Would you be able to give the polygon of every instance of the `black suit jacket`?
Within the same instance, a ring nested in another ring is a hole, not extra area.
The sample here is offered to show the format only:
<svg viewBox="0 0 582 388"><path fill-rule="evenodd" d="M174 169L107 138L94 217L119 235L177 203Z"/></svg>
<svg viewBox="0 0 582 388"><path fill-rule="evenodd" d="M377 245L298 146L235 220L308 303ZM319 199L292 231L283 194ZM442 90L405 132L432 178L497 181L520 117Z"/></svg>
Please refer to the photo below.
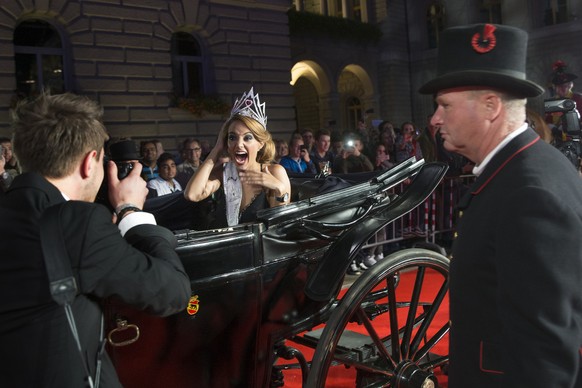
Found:
<svg viewBox="0 0 582 388"><path fill-rule="evenodd" d="M16 178L8 193L0 199L0 238L2 249L0 264L0 369L0 387L83 387L83 367L62 307L58 306L51 298L40 242L39 225L40 215L48 207L65 201L56 187L37 174L24 174ZM62 209L60 225L80 292L73 305L73 309L83 349L86 353L91 374L95 374L95 358L98 346L101 314L100 299L116 295L127 303L158 315L169 315L186 307L191 292L189 280L175 251L176 239L169 230L155 225L139 225L129 230L123 239L118 229L111 221L111 214L101 205L70 200ZM109 358L105 355L101 379L103 388L121 386Z"/></svg>
<svg viewBox="0 0 582 388"><path fill-rule="evenodd" d="M459 206L458 236L453 245L450 273L450 315L451 319L449 388L536 387L582 387L580 352L582 341L582 180L569 161L556 149L542 141L529 129L511 141L492 159Z"/></svg>

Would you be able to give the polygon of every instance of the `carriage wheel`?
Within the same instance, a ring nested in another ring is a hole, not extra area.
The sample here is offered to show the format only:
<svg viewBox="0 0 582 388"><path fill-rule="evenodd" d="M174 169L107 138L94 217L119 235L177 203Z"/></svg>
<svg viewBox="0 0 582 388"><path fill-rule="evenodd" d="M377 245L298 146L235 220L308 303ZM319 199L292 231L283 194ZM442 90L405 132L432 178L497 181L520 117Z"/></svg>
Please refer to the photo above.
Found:
<svg viewBox="0 0 582 388"><path fill-rule="evenodd" d="M429 388L439 386L433 372L435 368L447 366L448 360L448 348L443 340L449 333L448 309L443 304L447 295L449 259L438 253L424 249L406 249L388 256L361 275L348 290L328 320L319 340L312 362L306 387L324 387L326 381L336 369L346 369L340 364L357 369L355 385L361 387Z"/></svg>

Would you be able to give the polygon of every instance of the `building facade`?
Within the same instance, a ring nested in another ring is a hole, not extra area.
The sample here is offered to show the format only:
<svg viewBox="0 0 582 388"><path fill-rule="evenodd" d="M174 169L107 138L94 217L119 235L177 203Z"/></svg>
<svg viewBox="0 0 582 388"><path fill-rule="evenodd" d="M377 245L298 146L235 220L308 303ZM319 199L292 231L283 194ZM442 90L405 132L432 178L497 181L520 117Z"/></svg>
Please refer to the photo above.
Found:
<svg viewBox="0 0 582 388"><path fill-rule="evenodd" d="M252 85L267 103L269 127L282 132L290 132L295 129L294 101L290 81L291 60L287 16L288 2L284 0L244 1L144 0L33 0L27 1L9 0L0 4L0 135L8 135L9 108L20 95L35 92L43 85L54 92L69 91L89 96L103 104L105 124L113 137L160 138L167 149L175 149L182 138L197 137L213 142L225 118L223 104L229 105ZM205 98L179 98L200 96ZM180 104L190 110L178 108Z"/></svg>
<svg viewBox="0 0 582 388"><path fill-rule="evenodd" d="M414 0L239 0L9 0L0 4L0 136L9 136L9 112L16 100L45 86L56 92L69 91L89 96L104 105L106 126L113 137L160 138L166 149L175 150L183 138L194 137L213 142L234 99L253 86L267 104L269 128L275 137L287 138L295 129L330 127L339 131L354 130L358 119L364 118L370 126L381 120L391 120L397 127L404 121L413 121L422 128L433 109L432 97L417 94L418 88L435 75L439 31L450 26L483 22L492 22L517 26L529 32L528 75L531 80L548 86L552 63L559 59L569 64L569 71L582 76L582 3L574 0ZM542 110L544 96L530 101L532 108Z"/></svg>

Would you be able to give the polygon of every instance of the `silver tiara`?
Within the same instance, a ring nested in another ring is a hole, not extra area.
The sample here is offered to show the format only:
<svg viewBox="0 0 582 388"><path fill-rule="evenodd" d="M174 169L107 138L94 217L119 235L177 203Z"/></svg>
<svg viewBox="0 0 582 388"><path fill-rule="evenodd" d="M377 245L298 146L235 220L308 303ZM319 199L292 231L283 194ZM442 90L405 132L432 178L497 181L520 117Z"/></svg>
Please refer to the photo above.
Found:
<svg viewBox="0 0 582 388"><path fill-rule="evenodd" d="M259 99L259 95L254 93L253 87L252 86L248 93L243 93L242 97L236 100L231 111L230 119L231 118L236 115L239 115L249 117L257 121L262 124L265 129L267 128L267 117L265 111L265 103L261 103Z"/></svg>

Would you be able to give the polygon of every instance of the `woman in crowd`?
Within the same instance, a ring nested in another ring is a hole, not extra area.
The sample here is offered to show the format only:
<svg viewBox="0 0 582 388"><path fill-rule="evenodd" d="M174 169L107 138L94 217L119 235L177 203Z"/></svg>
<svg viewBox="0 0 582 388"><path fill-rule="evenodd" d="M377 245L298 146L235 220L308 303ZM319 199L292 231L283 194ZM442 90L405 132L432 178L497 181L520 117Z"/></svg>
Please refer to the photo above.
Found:
<svg viewBox="0 0 582 388"><path fill-rule="evenodd" d="M282 157L287 156L289 153L289 149L287 141L283 139L276 139L275 141L276 153L274 159L274 163L279 163Z"/></svg>
<svg viewBox="0 0 582 388"><path fill-rule="evenodd" d="M289 203L290 192L290 182L284 168L277 164L271 164L275 154L275 145L266 127L265 103L260 103L259 97L251 88L249 92L242 95L241 99L236 100L229 119L223 125L216 144L196 173L189 181L184 194L189 201L199 202L215 194L216 204L209 227L218 227L233 226L241 223L255 221L257 210ZM229 162L220 165L221 159L225 153L229 156Z"/></svg>
<svg viewBox="0 0 582 388"><path fill-rule="evenodd" d="M396 163L400 163L409 158L414 156L418 160L422 159L422 155L421 148L417 141L417 135L415 125L411 122L404 122L401 127L401 135L397 139L395 147L396 151Z"/></svg>
<svg viewBox="0 0 582 388"><path fill-rule="evenodd" d="M384 145L386 153L389 156L390 160L395 161L395 150L396 134L392 123L388 121L384 121L378 126L379 132L379 139L378 144Z"/></svg>

